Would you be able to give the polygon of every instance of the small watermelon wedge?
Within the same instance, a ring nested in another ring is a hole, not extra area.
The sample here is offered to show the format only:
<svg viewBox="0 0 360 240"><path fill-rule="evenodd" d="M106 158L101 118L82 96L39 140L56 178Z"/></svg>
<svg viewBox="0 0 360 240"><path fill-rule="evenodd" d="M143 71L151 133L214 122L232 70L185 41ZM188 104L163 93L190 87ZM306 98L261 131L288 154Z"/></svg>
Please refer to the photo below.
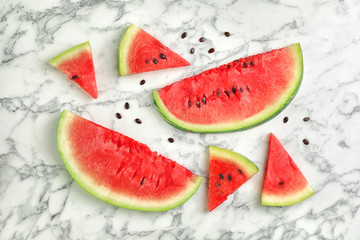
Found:
<svg viewBox="0 0 360 240"><path fill-rule="evenodd" d="M95 76L94 66L91 47L89 42L85 42L72 48L57 56L52 59L49 63L67 75L69 79L75 82L82 88L91 96L96 99L98 98L98 93Z"/></svg>
<svg viewBox="0 0 360 240"><path fill-rule="evenodd" d="M265 174L263 188L261 198L261 202L263 205L274 206L286 206L295 204L308 198L315 193L312 188L300 170L277 138L271 133L270 136L270 141L268 157Z"/></svg>
<svg viewBox="0 0 360 240"><path fill-rule="evenodd" d="M186 66L191 64L171 50L155 38L134 24L131 24L127 30L123 38L119 47L118 58L118 67L119 75L123 76L133 74L158 70L162 69Z"/></svg>
<svg viewBox="0 0 360 240"><path fill-rule="evenodd" d="M126 136L96 124L68 111L64 110L61 115L58 127L57 140L58 148L62 159L69 172L76 182L91 194L107 202L121 207L146 211L164 211L177 207L189 199L197 190L202 182L203 178L194 174L184 167L156 152L152 152L149 147Z"/></svg>
<svg viewBox="0 0 360 240"><path fill-rule="evenodd" d="M232 151L217 147L213 146L209 146L209 194L208 209L210 213L213 210L228 198L226 197L231 194L258 172L258 167L254 163L244 156L238 153Z"/></svg>
<svg viewBox="0 0 360 240"><path fill-rule="evenodd" d="M295 96L301 84L303 69L303 62L300 44L296 44L264 53L239 59L224 65L203 72L198 75L184 79L153 92L154 101L161 115L167 122L180 129L191 132L200 132L204 133L211 132L229 132L239 130L243 130L254 127L271 119L281 112L291 101Z"/></svg>

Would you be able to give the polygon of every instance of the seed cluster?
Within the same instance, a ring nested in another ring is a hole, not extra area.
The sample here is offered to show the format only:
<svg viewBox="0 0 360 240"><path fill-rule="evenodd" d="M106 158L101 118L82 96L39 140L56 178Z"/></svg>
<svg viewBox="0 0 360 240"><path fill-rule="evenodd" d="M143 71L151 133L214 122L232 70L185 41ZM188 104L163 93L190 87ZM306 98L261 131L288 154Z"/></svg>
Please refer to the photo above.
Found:
<svg viewBox="0 0 360 240"><path fill-rule="evenodd" d="M303 138L303 142L306 146L307 145L309 144L309 140L305 138L304 140ZM283 123L287 123L289 119L287 116L283 118ZM303 121L306 122L310 121L310 117L305 117L304 116Z"/></svg>
<svg viewBox="0 0 360 240"><path fill-rule="evenodd" d="M223 181L225 178L223 174L221 173L219 173L218 178L221 180L219 181ZM226 178L228 182L232 181L232 177L233 179L232 175L228 174L226 177ZM239 175L243 174L242 170L240 169L238 169L238 171ZM216 181L216 186L220 187L221 185L221 183L217 182Z"/></svg>
<svg viewBox="0 0 360 240"><path fill-rule="evenodd" d="M161 53L158 57L162 60L166 60L167 58L165 54ZM154 57L151 61L152 61L153 64L158 64L159 62L159 60L158 59ZM146 59L145 62L145 64L150 64L150 60L148 59Z"/></svg>

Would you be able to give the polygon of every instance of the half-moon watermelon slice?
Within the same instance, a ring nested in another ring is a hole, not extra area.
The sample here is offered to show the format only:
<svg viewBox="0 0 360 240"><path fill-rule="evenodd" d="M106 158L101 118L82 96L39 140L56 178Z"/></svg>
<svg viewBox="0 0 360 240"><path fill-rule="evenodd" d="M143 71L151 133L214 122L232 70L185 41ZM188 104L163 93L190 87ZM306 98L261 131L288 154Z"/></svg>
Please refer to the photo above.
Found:
<svg viewBox="0 0 360 240"><path fill-rule="evenodd" d="M274 206L286 206L295 204L309 198L314 192L312 188L304 176L290 156L286 151L278 139L271 133L270 136L270 141L268 157L264 180L263 189L261 197L261 202L263 205Z"/></svg>
<svg viewBox="0 0 360 240"><path fill-rule="evenodd" d="M243 130L256 126L274 117L284 109L296 95L301 82L303 70L302 53L300 44L295 44L287 47L260 54L239 59L219 67L208 70L200 74L175 83L153 92L155 103L160 113L167 122L180 129L193 132L223 132Z"/></svg>
<svg viewBox="0 0 360 240"><path fill-rule="evenodd" d="M131 24L127 30L123 38L119 47L118 58L118 67L119 75L127 75L151 71L169 68L181 67L191 65L187 61L171 50L155 38L140 28L133 24Z"/></svg>
<svg viewBox="0 0 360 240"><path fill-rule="evenodd" d="M69 112L64 110L59 121L57 139L58 149L68 171L78 184L91 194L107 202L121 207L146 211L162 211L171 209L180 205L189 199L197 190L202 182L203 178L194 174L184 167L169 159L150 150L147 146L119 133L103 127Z"/></svg>
<svg viewBox="0 0 360 240"><path fill-rule="evenodd" d="M72 48L57 56L52 59L49 63L67 75L69 79L75 82L87 92L91 96L96 99L98 98L98 93L95 76L94 66L91 47L89 42L85 42Z"/></svg>
<svg viewBox="0 0 360 240"><path fill-rule="evenodd" d="M258 167L254 163L244 156L235 152L213 146L209 146L209 196L208 207L209 213L227 199L227 197L231 194L258 172Z"/></svg>

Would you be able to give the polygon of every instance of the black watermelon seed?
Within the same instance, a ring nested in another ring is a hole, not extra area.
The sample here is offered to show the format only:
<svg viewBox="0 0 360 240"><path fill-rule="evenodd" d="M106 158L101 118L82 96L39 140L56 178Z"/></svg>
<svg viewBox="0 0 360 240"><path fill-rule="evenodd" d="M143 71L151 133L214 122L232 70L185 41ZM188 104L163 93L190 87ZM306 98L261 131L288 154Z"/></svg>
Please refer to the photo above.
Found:
<svg viewBox="0 0 360 240"><path fill-rule="evenodd" d="M284 184L284 182L282 181L280 182L279 183L280 186Z"/></svg>
<svg viewBox="0 0 360 240"><path fill-rule="evenodd" d="M242 174L243 173L239 168L238 170L239 174Z"/></svg>
<svg viewBox="0 0 360 240"><path fill-rule="evenodd" d="M174 141L174 139L172 138L168 138L168 141L171 143L175 142Z"/></svg>
<svg viewBox="0 0 360 240"><path fill-rule="evenodd" d="M183 32L185 33L182 33L181 38L183 39L187 36L187 32Z"/></svg>
<svg viewBox="0 0 360 240"><path fill-rule="evenodd" d="M238 62L240 62L240 60L238 59L235 60Z"/></svg>
<svg viewBox="0 0 360 240"><path fill-rule="evenodd" d="M162 59L166 59L166 56L164 54L160 54L159 57Z"/></svg>
<svg viewBox="0 0 360 240"><path fill-rule="evenodd" d="M225 93L229 98L230 96L230 95L229 91L226 90Z"/></svg>
<svg viewBox="0 0 360 240"><path fill-rule="evenodd" d="M156 64L158 63L158 60L155 58L153 58L153 63Z"/></svg>
<svg viewBox="0 0 360 240"><path fill-rule="evenodd" d="M227 65L227 69L231 68L230 67L230 65Z"/></svg>
<svg viewBox="0 0 360 240"><path fill-rule="evenodd" d="M208 51L208 53L212 53L216 50L214 48L210 48Z"/></svg>
<svg viewBox="0 0 360 240"><path fill-rule="evenodd" d="M230 33L228 32L224 32L224 35L227 37L231 36L230 35Z"/></svg>
<svg viewBox="0 0 360 240"><path fill-rule="evenodd" d="M308 122L310 119L310 117L304 117L303 120L304 122Z"/></svg>
<svg viewBox="0 0 360 240"><path fill-rule="evenodd" d="M191 48L190 51L191 54L194 54L195 52L195 48Z"/></svg>
<svg viewBox="0 0 360 240"><path fill-rule="evenodd" d="M141 124L143 122L138 118L136 118L135 121L137 124Z"/></svg>
<svg viewBox="0 0 360 240"><path fill-rule="evenodd" d="M232 87L232 92L235 94L237 90L236 87Z"/></svg>
<svg viewBox="0 0 360 240"><path fill-rule="evenodd" d="M240 86L240 91L243 92L243 90Z"/></svg>
<svg viewBox="0 0 360 240"><path fill-rule="evenodd" d="M255 64L251 61L249 64L252 66Z"/></svg>
<svg viewBox="0 0 360 240"><path fill-rule="evenodd" d="M216 183L216 184L219 188L221 185L220 183Z"/></svg>
<svg viewBox="0 0 360 240"><path fill-rule="evenodd" d="M191 101L188 101L188 105L191 106Z"/></svg>
<svg viewBox="0 0 360 240"><path fill-rule="evenodd" d="M247 63L245 61L243 64L244 69L246 66L247 68Z"/></svg>
<svg viewBox="0 0 360 240"><path fill-rule="evenodd" d="M130 107L130 105L127 101L125 104L125 109L129 109Z"/></svg>
<svg viewBox="0 0 360 240"><path fill-rule="evenodd" d="M204 98L203 96L202 101L204 104L207 104L205 96Z"/></svg>
<svg viewBox="0 0 360 240"><path fill-rule="evenodd" d="M149 64L149 60L147 58L145 61L146 64Z"/></svg>
<svg viewBox="0 0 360 240"><path fill-rule="evenodd" d="M283 122L283 123L287 123L288 121L288 117L284 117Z"/></svg>
<svg viewBox="0 0 360 240"><path fill-rule="evenodd" d="M146 81L144 79L140 81L140 85L144 85Z"/></svg>
<svg viewBox="0 0 360 240"><path fill-rule="evenodd" d="M76 75L72 76L72 78L73 80L79 78L77 77L79 76Z"/></svg>
<svg viewBox="0 0 360 240"><path fill-rule="evenodd" d="M200 103L198 102L196 102L196 105L199 109L200 107Z"/></svg>
<svg viewBox="0 0 360 240"><path fill-rule="evenodd" d="M246 87L247 91L250 91L249 87L247 85Z"/></svg>
<svg viewBox="0 0 360 240"><path fill-rule="evenodd" d="M143 185L145 180L145 178L146 177L142 178L142 180L140 184L141 185Z"/></svg>
<svg viewBox="0 0 360 240"><path fill-rule="evenodd" d="M204 36L203 38L202 36L199 40L200 42L204 42L205 40Z"/></svg>
<svg viewBox="0 0 360 240"><path fill-rule="evenodd" d="M303 139L303 143L306 145L310 144L309 143L309 140L305 139Z"/></svg>
<svg viewBox="0 0 360 240"><path fill-rule="evenodd" d="M220 172L219 177L222 181L224 178L222 174Z"/></svg>
<svg viewBox="0 0 360 240"><path fill-rule="evenodd" d="M116 117L119 119L123 118L122 117L120 113L116 113Z"/></svg>
<svg viewBox="0 0 360 240"><path fill-rule="evenodd" d="M232 176L230 175L227 176L228 181L231 181L232 180Z"/></svg>
<svg viewBox="0 0 360 240"><path fill-rule="evenodd" d="M217 96L220 96L220 90L217 91Z"/></svg>

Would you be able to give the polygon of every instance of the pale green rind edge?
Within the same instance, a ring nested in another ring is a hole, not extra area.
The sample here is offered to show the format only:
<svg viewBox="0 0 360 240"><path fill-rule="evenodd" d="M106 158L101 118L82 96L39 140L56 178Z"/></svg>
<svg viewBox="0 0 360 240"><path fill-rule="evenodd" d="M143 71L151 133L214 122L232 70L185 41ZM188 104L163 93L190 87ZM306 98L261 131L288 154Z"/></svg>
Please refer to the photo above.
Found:
<svg viewBox="0 0 360 240"><path fill-rule="evenodd" d="M71 151L71 147L67 138L67 127L71 120L76 115L66 110L64 110L61 115L58 126L57 137L57 144L60 155L67 169L72 177L81 187L94 196L106 202L120 207L144 211L165 211L176 207L184 203L194 195L200 186L203 180L201 176L196 176L188 185L183 192L179 193L176 198L172 198L167 201L168 202L160 201L141 200L121 195L121 194L112 193L109 195L110 191L104 187L96 184L93 179L87 176L77 169L74 158Z"/></svg>
<svg viewBox="0 0 360 240"><path fill-rule="evenodd" d="M296 193L289 195L285 196L281 196L273 195L262 193L261 198L261 203L262 205L271 206L287 206L295 204L300 202L308 198L314 194L314 190L312 188L308 183L307 186L303 189Z"/></svg>
<svg viewBox="0 0 360 240"><path fill-rule="evenodd" d="M122 76L129 75L128 58L128 56L130 48L130 44L133 42L134 38L140 29L140 28L135 25L136 24L131 24L128 28L120 44L118 51L118 72L119 76Z"/></svg>
<svg viewBox="0 0 360 240"><path fill-rule="evenodd" d="M252 128L262 124L270 120L275 117L283 110L284 110L293 99L297 93L300 87L303 75L303 60L301 47L299 43L287 46L291 48L297 60L297 69L294 69L295 74L293 84L292 84L288 94L284 94L277 103L273 104L272 107L264 109L267 111L265 113L261 112L249 118L244 121L233 122L225 124L214 124L208 125L194 124L183 121L174 116L166 107L159 95L158 91L153 91L153 98L156 106L160 114L164 119L168 123L181 130L190 132L209 133L234 132L232 131L244 130Z"/></svg>
<svg viewBox="0 0 360 240"><path fill-rule="evenodd" d="M214 156L216 156L226 160L231 161L238 165L242 167L242 168L246 173L248 178L250 178L258 172L259 170L255 163L254 163L249 159L241 154L240 154L236 152L221 148L215 146L209 145L209 152L210 158Z"/></svg>
<svg viewBox="0 0 360 240"><path fill-rule="evenodd" d="M85 50L89 50L87 51L91 52L91 46L89 42L89 41L83 43L73 47L62 53L53 58L49 63L55 67L59 66L62 63L72 58L77 55L81 52Z"/></svg>

